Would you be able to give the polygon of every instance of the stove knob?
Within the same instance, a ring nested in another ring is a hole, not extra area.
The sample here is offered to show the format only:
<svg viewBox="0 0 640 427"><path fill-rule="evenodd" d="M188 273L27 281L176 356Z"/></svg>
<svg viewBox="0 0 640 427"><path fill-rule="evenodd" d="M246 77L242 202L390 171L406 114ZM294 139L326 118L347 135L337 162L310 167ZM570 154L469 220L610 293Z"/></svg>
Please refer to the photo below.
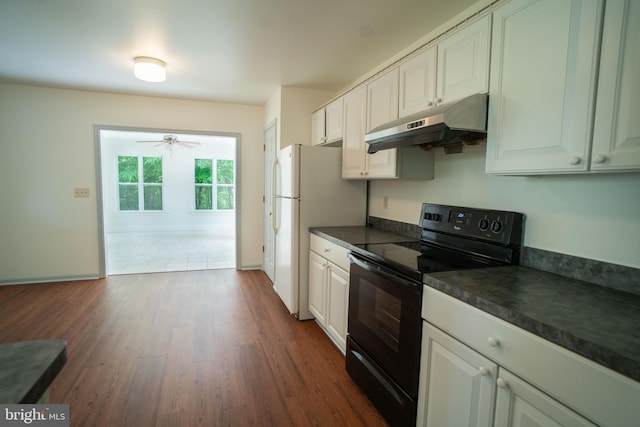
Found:
<svg viewBox="0 0 640 427"><path fill-rule="evenodd" d="M436 214L438 213L434 214L433 215L433 220L436 221L441 221L441 214Z"/></svg>
<svg viewBox="0 0 640 427"><path fill-rule="evenodd" d="M503 223L498 220L494 220L491 224L491 231L495 233L497 233L501 232L503 228Z"/></svg>
<svg viewBox="0 0 640 427"><path fill-rule="evenodd" d="M490 224L488 219L484 218L485 219L481 219L479 223L479 228L481 231L485 231L488 230Z"/></svg>

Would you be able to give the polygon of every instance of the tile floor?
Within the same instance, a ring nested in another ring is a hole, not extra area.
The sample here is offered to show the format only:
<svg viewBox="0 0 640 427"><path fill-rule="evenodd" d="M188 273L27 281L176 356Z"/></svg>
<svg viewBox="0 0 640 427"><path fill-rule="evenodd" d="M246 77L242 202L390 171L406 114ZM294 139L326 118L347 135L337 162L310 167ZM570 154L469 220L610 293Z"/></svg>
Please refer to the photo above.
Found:
<svg viewBox="0 0 640 427"><path fill-rule="evenodd" d="M107 238L107 275L142 273L213 269L236 268L236 259L235 237L228 232L212 231L201 231L136 232L124 233L108 233Z"/></svg>

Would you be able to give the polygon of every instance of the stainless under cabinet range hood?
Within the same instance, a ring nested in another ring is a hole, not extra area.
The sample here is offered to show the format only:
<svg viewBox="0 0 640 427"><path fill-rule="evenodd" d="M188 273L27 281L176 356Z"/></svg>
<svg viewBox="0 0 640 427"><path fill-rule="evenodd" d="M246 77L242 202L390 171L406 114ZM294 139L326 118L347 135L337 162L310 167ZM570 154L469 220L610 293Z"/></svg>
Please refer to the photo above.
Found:
<svg viewBox="0 0 640 427"><path fill-rule="evenodd" d="M474 143L486 137L487 121L488 95L484 94L475 94L465 98L387 123L374 129L365 136L365 141L369 144L368 153L372 154L382 150L407 146L420 145L427 149L438 147L444 147L446 152L460 152L464 143Z"/></svg>

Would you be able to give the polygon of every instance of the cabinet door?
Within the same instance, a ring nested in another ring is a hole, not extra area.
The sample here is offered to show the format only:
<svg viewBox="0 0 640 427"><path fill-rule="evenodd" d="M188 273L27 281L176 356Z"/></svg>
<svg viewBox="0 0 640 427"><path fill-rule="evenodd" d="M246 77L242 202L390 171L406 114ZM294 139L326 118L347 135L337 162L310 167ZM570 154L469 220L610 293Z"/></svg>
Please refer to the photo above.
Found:
<svg viewBox="0 0 640 427"><path fill-rule="evenodd" d="M367 85L367 97L368 101L367 114L367 131L394 120L398 118L398 88L399 72L398 68L394 68ZM366 154L366 174L367 178L397 178L396 160L397 154L397 149L388 149L372 154ZM368 146L365 142L365 152Z"/></svg>
<svg viewBox="0 0 640 427"><path fill-rule="evenodd" d="M344 136L343 143L342 178L356 178L365 179L365 174L366 163L365 156L366 152L364 138L366 122L366 109L367 105L366 98L366 87L363 86L354 90L345 96L344 101Z"/></svg>
<svg viewBox="0 0 640 427"><path fill-rule="evenodd" d="M404 117L425 110L434 106L436 95L436 60L437 46L432 46L399 65L399 117Z"/></svg>
<svg viewBox="0 0 640 427"><path fill-rule="evenodd" d="M398 118L398 90L399 72L398 68L394 68L380 76L367 85L367 98L368 102L367 115L367 132L379 126L394 120Z"/></svg>
<svg viewBox="0 0 640 427"><path fill-rule="evenodd" d="M640 2L632 0L616 0L606 2L600 70L591 162L591 170L621 170L640 169L640 105Z"/></svg>
<svg viewBox="0 0 640 427"><path fill-rule="evenodd" d="M417 425L423 427L492 426L492 420L495 390L495 380L497 373L497 365L427 322L423 322L423 328Z"/></svg>
<svg viewBox="0 0 640 427"><path fill-rule="evenodd" d="M317 111L312 114L312 140L312 145L318 145L322 144L326 142L325 133L325 108Z"/></svg>
<svg viewBox="0 0 640 427"><path fill-rule="evenodd" d="M340 349L346 353L347 318L348 304L349 274L337 266L330 263L328 272L327 293L327 299L328 303L327 312L327 329Z"/></svg>
<svg viewBox="0 0 640 427"><path fill-rule="evenodd" d="M584 427L588 426L595 427L595 425L550 397L504 369L500 368L498 380L498 388L495 418L495 427Z"/></svg>
<svg viewBox="0 0 640 427"><path fill-rule="evenodd" d="M603 0L512 0L495 9L493 23L486 169L488 173L531 174L586 171L588 167L593 110L595 101L595 81Z"/></svg>
<svg viewBox="0 0 640 427"><path fill-rule="evenodd" d="M325 134L327 142L332 142L344 139L343 138L343 99L341 98L335 100L325 107L325 126L326 132Z"/></svg>
<svg viewBox="0 0 640 427"><path fill-rule="evenodd" d="M326 288L327 262L324 258L310 250L309 255L309 311L315 316L317 321L321 324L326 326L326 311L327 303Z"/></svg>
<svg viewBox="0 0 640 427"><path fill-rule="evenodd" d="M397 148L393 149L382 150L374 154L367 154L366 161L367 169L366 178L398 178L397 159Z"/></svg>
<svg viewBox="0 0 640 427"><path fill-rule="evenodd" d="M490 14L467 26L441 41L438 45L437 76L437 103L447 103L477 93L488 93L491 25L491 16Z"/></svg>

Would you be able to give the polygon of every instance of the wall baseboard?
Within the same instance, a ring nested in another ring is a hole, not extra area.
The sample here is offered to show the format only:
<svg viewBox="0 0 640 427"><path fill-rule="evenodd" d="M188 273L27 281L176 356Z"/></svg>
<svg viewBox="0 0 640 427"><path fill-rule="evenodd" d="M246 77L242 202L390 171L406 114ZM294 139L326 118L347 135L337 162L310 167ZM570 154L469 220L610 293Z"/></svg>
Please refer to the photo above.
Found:
<svg viewBox="0 0 640 427"><path fill-rule="evenodd" d="M11 285L34 284L48 283L68 281L96 280L100 278L99 275L80 275L76 276L68 276L46 277L31 278L11 279L0 279L0 286Z"/></svg>

